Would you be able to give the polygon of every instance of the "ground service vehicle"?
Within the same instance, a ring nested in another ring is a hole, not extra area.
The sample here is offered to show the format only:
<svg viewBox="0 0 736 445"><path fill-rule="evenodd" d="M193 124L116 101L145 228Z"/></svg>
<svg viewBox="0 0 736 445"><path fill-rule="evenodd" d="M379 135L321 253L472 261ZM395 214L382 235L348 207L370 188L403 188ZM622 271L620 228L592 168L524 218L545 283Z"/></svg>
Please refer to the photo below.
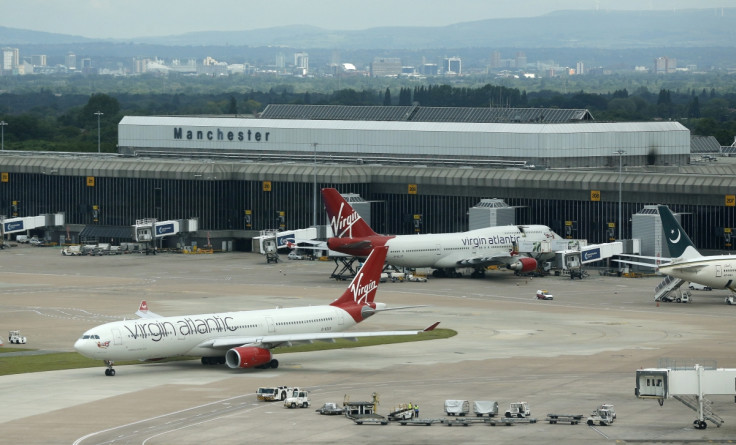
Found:
<svg viewBox="0 0 736 445"><path fill-rule="evenodd" d="M306 408L310 406L311 402L308 395L308 391L298 389L294 389L291 395L284 400L284 406L290 408L298 408L296 407Z"/></svg>
<svg viewBox="0 0 736 445"><path fill-rule="evenodd" d="M607 425L611 425L615 419L615 415L610 408L604 408L605 405L602 406L593 411L593 413L588 417L587 422L588 425L593 425L598 424L602 426Z"/></svg>
<svg viewBox="0 0 736 445"><path fill-rule="evenodd" d="M258 400L267 401L285 400L290 393L293 393L293 390L298 388L292 388L285 386L280 386L276 387L262 387L258 388L257 392L257 396Z"/></svg>
<svg viewBox="0 0 736 445"><path fill-rule="evenodd" d="M389 420L393 421L397 421L406 420L414 418L414 409L407 404L402 404L392 410L387 416Z"/></svg>
<svg viewBox="0 0 736 445"><path fill-rule="evenodd" d="M474 401L473 410L477 417L481 417L487 415L490 417L495 417L498 413L498 403L495 401Z"/></svg>
<svg viewBox="0 0 736 445"><path fill-rule="evenodd" d="M690 282L689 286L688 286L690 290L696 290L709 291L713 290L711 286L703 285L698 283L692 282Z"/></svg>
<svg viewBox="0 0 736 445"><path fill-rule="evenodd" d="M528 417L531 415L529 406L527 402L511 402L509 408L505 413L505 417L515 417L519 418Z"/></svg>
<svg viewBox="0 0 736 445"><path fill-rule="evenodd" d="M553 300L554 298L552 294L551 294L546 290L538 290L536 294L537 299L542 300Z"/></svg>
<svg viewBox="0 0 736 445"><path fill-rule="evenodd" d="M18 330L10 330L8 338L10 343L13 344L26 344L27 339L26 338L26 337L20 335L20 331Z"/></svg>
<svg viewBox="0 0 736 445"><path fill-rule="evenodd" d="M329 402L324 404L320 408L316 410L319 414L326 415L340 415L344 414L344 408L333 402Z"/></svg>
<svg viewBox="0 0 736 445"><path fill-rule="evenodd" d="M469 402L466 400L446 400L444 405L446 414L452 416L464 416L469 413Z"/></svg>

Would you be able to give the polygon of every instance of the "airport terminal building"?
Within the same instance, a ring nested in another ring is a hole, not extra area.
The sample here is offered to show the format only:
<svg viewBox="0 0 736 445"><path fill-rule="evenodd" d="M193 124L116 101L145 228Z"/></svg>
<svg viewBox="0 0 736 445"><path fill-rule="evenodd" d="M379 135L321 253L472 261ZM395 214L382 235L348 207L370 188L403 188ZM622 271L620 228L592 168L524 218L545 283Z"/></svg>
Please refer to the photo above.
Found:
<svg viewBox="0 0 736 445"><path fill-rule="evenodd" d="M499 198L515 208L516 224L546 224L561 234L593 243L610 241L618 225L619 195L622 211L622 238L631 238L630 217L648 204L665 204L684 214L682 222L699 248L730 250L730 228L736 227L733 196L736 192L736 168L728 162L692 163L690 132L677 122L598 123L584 110L492 109L454 108L303 106L269 106L260 117L125 116L119 124L119 155L5 152L0 155L0 205L7 216L64 212L69 226L130 227L138 218L175 219L199 217L199 239L234 240L238 249L248 249L248 240L262 230L291 229L328 224L316 189L333 186L343 193L356 193L371 202L371 222L378 233L433 233L468 230L468 211L484 198Z"/></svg>

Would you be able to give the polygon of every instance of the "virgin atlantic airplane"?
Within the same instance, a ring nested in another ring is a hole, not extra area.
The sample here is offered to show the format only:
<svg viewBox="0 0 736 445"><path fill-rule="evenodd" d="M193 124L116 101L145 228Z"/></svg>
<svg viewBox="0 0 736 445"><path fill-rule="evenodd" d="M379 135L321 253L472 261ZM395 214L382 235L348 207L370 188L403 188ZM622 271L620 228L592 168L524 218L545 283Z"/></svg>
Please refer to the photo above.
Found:
<svg viewBox="0 0 736 445"><path fill-rule="evenodd" d="M415 335L423 331L400 331L342 332L378 312L406 307L389 308L383 303L373 302L388 248L380 247L370 254L367 261L342 295L329 305L165 317L150 312L144 300L137 313L140 319L111 322L89 329L75 343L74 348L85 357L103 360L107 367L104 375L115 376L114 362L122 360L153 361L175 356L201 356L202 364L226 364L231 368L277 368L279 363L272 355L271 348L302 342L329 341L339 338L354 339L373 336ZM440 323L436 323L424 330L432 330Z"/></svg>
<svg viewBox="0 0 736 445"><path fill-rule="evenodd" d="M335 237L328 239L328 249L358 257L365 257L376 247L385 246L389 248L386 260L388 264L399 267L418 268L426 267L435 269L434 276L455 276L457 268L471 267L475 270L473 277L483 276L487 267L492 265L501 266L517 272L533 272L538 266L537 260L529 255L516 252L519 240L538 242L562 238L545 225L511 225L483 228L465 232L430 234L398 235L380 235L374 232L362 218L334 188L324 188L322 194L328 216Z"/></svg>

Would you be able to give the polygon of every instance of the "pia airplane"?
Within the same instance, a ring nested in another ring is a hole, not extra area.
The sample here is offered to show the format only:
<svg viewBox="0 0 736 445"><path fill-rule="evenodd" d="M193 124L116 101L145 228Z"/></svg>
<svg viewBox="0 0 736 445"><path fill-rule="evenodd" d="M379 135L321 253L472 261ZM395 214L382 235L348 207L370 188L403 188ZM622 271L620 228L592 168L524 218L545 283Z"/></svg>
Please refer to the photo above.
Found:
<svg viewBox="0 0 736 445"><path fill-rule="evenodd" d="M635 258L666 261L664 264L656 264L623 260L618 261L628 264L634 264L655 269L663 274L686 281L703 285L716 289L728 289L736 293L736 256L728 255L720 255L704 256L700 254L685 231L681 227L668 207L661 204L658 209L671 258L646 257L640 256Z"/></svg>
<svg viewBox="0 0 736 445"><path fill-rule="evenodd" d="M103 360L107 367L104 375L115 376L114 362L122 360L153 361L175 356L201 356L202 364L226 364L231 368L278 368L278 360L274 359L270 350L275 347L299 342L330 341L339 338L356 339L362 337L397 335L413 335L434 329L439 322L421 331L342 332L378 312L406 308L402 307L389 308L383 303L374 302L382 269L388 248L377 248L370 255L364 265L341 296L329 305L166 317L159 316L149 311L146 302L142 301L137 315L142 318L108 323L89 329L75 342L74 347L80 354L90 358Z"/></svg>
<svg viewBox="0 0 736 445"><path fill-rule="evenodd" d="M433 234L397 235L380 235L374 232L362 218L334 188L324 188L322 193L328 216L335 237L328 239L329 249L358 257L365 257L373 249L380 246L388 246L387 262L393 266L413 268L429 267L435 269L434 276L455 276L457 268L470 267L475 268L474 277L483 276L487 267L493 265L502 266L517 272L528 272L537 269L538 265L536 258L515 252L518 241L538 242L561 238L548 227L543 225L513 225L483 228L465 232Z"/></svg>

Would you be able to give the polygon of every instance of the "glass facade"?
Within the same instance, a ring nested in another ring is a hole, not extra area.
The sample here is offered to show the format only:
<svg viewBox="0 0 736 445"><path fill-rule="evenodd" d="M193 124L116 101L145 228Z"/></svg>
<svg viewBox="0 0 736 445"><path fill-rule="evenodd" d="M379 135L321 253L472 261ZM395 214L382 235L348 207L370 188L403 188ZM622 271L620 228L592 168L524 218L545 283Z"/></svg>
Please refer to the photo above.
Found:
<svg viewBox="0 0 736 445"><path fill-rule="evenodd" d="M52 174L10 173L7 182L0 183L0 213L10 217L65 212L67 224L89 224L129 226L142 218L155 218L160 220L199 218L199 230L242 230L291 229L313 226L314 217L314 184L306 182L235 180L217 180L63 176ZM390 234L436 233L468 230L468 210L481 200L476 196L462 196L457 193L466 189L447 186L445 194L377 193L373 188L387 189L386 184L356 183L345 184L317 183L318 188L335 187L342 193L356 193L371 202L371 224L376 232ZM618 202L610 202L536 198L532 196L516 198L491 195L483 197L503 199L508 205L516 207L516 224L546 224L561 235L587 240L591 243L602 243L618 237ZM669 204L672 211L682 213L682 225L700 249L731 250L730 234L725 230L736 226L735 207ZM622 238L631 238L630 216L640 211L646 203L622 202L623 217ZM319 225L328 224L321 198L318 194L316 217Z"/></svg>

